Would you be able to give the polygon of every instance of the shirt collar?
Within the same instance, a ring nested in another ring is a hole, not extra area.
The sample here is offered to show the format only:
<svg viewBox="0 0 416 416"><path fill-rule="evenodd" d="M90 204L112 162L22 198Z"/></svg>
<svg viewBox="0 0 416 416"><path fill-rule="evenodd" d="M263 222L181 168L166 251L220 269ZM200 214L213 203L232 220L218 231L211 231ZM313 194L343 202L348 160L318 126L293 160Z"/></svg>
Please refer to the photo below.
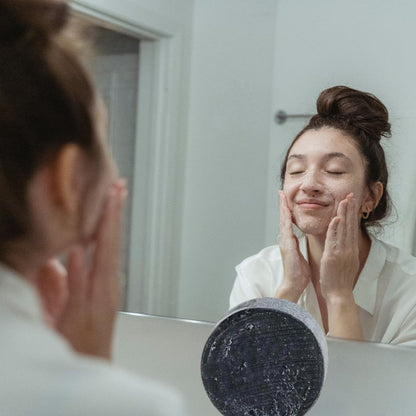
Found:
<svg viewBox="0 0 416 416"><path fill-rule="evenodd" d="M385 248L377 239L370 235L371 243L370 251L364 266L360 274L354 289L353 291L355 302L357 305L368 312L373 316L375 308L377 291L378 279L384 266L387 254ZM304 237L299 240L301 253L305 256L306 260L308 254L306 237Z"/></svg>
<svg viewBox="0 0 416 416"><path fill-rule="evenodd" d="M43 320L41 307L39 298L34 287L31 283L3 264L0 264L0 304L5 306L9 309L13 310L13 312L30 319L41 321Z"/></svg>
<svg viewBox="0 0 416 416"><path fill-rule="evenodd" d="M385 248L377 239L370 235L371 243L370 251L364 266L359 276L353 292L355 301L357 305L368 312L373 315L375 310L377 290L378 280L384 266L387 254Z"/></svg>

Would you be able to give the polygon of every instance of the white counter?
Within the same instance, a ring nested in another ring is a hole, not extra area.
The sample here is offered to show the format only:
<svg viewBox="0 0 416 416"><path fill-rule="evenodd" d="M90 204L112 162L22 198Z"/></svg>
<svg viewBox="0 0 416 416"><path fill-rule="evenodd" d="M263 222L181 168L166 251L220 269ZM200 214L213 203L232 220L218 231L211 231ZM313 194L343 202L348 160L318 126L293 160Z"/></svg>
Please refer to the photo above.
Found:
<svg viewBox="0 0 416 416"><path fill-rule="evenodd" d="M307 414L313 416L416 416L416 349L377 344L350 342L328 338L329 358L328 374L318 402ZM213 324L149 316L120 313L118 318L114 350L115 363L131 370L175 386L185 397L188 403L190 415L197 416L218 416L219 412L214 407L205 394L200 375L200 360L203 347L213 328Z"/></svg>

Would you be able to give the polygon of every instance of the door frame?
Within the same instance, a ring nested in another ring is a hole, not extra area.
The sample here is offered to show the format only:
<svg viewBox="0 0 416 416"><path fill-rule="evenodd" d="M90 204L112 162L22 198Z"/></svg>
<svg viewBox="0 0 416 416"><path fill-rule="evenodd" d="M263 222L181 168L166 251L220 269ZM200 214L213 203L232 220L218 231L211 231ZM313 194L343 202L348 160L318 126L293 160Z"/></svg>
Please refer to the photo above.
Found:
<svg viewBox="0 0 416 416"><path fill-rule="evenodd" d="M140 57L138 83L138 112L136 134L134 182L129 188L132 201L131 226L124 310L166 316L177 316L177 301L178 295L183 189L189 93L189 37L181 25L165 16L158 15L144 8L139 4L135 4L135 10L140 18L132 20L104 8L82 0L73 0L70 4L75 14L79 14L93 23L103 26L140 39Z"/></svg>

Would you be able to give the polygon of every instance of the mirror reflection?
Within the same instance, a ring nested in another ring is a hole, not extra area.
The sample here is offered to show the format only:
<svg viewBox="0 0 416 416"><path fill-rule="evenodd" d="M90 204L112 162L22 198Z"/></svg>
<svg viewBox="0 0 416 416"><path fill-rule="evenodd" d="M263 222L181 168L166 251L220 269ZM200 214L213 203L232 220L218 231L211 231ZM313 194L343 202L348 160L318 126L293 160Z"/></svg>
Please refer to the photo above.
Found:
<svg viewBox="0 0 416 416"><path fill-rule="evenodd" d="M143 301L128 309L136 312L162 314L181 318L216 321L227 311L236 274L234 267L264 247L275 245L279 234L279 171L289 145L308 122L308 117L289 118L281 125L273 120L279 109L293 115L315 114L315 102L321 91L336 85L344 85L373 94L388 108L393 137L382 141L389 172L389 189L395 208L391 223L385 223L383 232L377 238L408 253L413 252L416 208L412 196L416 173L412 155L415 112L413 77L416 59L408 50L415 31L411 17L416 6L406 0L396 9L387 2L370 1L363 4L345 4L323 0L311 4L305 0L294 3L288 0L272 0L257 2L248 0L224 2L189 1L181 3L183 17L173 16L184 30L185 45L182 64L189 75L186 79L186 97L182 110L186 115L186 145L177 161L183 170L176 205L171 207L181 218L175 229L176 268L160 277L169 283L169 295L155 306ZM372 283L377 296L395 286L377 287ZM381 333L367 338L378 341L384 339ZM391 328L390 343L399 336ZM313 306L322 311L318 296ZM146 278L136 274L125 280ZM366 309L369 314L376 304ZM398 306L394 313L402 313ZM360 304L370 302L363 298ZM158 13L163 14L162 4Z"/></svg>
<svg viewBox="0 0 416 416"><path fill-rule="evenodd" d="M416 288L416 258L376 238L374 231L391 212L391 202L387 187L388 173L384 151L380 143L382 136L389 137L391 132L387 109L374 95L343 86L336 86L322 91L317 101L317 113L297 135L286 153L281 172L282 188L280 192L280 228L279 245L268 247L242 262L237 268L237 277L230 298L232 307L252 298L275 297L298 303L311 313L327 334L340 338L371 341L411 346L416 344L416 306L413 294ZM304 235L298 238L293 231L293 223Z"/></svg>
<svg viewBox="0 0 416 416"><path fill-rule="evenodd" d="M90 70L94 75L94 80L107 108L108 124L107 139L113 158L116 162L120 176L126 179L131 190L134 182L135 144L136 137L137 99L139 60L139 52L140 40L119 32L95 25L90 25L89 30L94 39L95 50L87 62ZM123 232L122 266L121 271L125 289L127 288L128 265L128 250L130 238L132 207L132 201L130 197L126 203Z"/></svg>

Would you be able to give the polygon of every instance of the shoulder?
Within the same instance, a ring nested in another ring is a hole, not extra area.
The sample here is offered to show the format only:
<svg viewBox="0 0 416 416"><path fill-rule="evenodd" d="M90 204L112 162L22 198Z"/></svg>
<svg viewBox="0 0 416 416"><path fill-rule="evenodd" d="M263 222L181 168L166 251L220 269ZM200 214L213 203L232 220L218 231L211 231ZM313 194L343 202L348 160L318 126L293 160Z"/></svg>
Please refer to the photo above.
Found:
<svg viewBox="0 0 416 416"><path fill-rule="evenodd" d="M244 301L255 298L273 296L283 276L283 270L279 247L277 245L266 247L258 253L247 258L240 263L236 268L237 275L230 296L230 307L234 307Z"/></svg>
<svg viewBox="0 0 416 416"><path fill-rule="evenodd" d="M257 253L246 258L238 265L236 267L237 270L241 270L275 264L281 262L281 255L280 250L278 245L273 245L267 247L263 249Z"/></svg>
<svg viewBox="0 0 416 416"><path fill-rule="evenodd" d="M277 279L279 280L280 276L283 272L283 265L280 250L278 245L274 245L265 248L253 255L248 257L235 267L238 276L243 279L247 279L252 282L262 282L262 286L266 280L273 282Z"/></svg>
<svg viewBox="0 0 416 416"><path fill-rule="evenodd" d="M181 397L171 388L154 381L129 372L101 359L81 355L74 352L63 339L46 327L33 323L17 329L15 337L7 339L3 346L3 354L7 357L2 368L4 377L0 384L0 394L1 408L11 410L6 414L28 414L41 415L58 414L62 416L95 415L106 416L114 415L123 416L143 415L154 416L181 416L185 414ZM14 394L16 390L24 392L24 401ZM48 392L48 400L45 402L45 392Z"/></svg>
<svg viewBox="0 0 416 416"><path fill-rule="evenodd" d="M160 382L134 374L105 362L81 357L75 366L75 370L82 378L82 382L72 387L74 393L73 400L77 397L82 398L79 404L79 408L68 415L84 414L93 415L114 415L127 416L141 414L152 416L181 416L185 413L181 396L174 390Z"/></svg>

